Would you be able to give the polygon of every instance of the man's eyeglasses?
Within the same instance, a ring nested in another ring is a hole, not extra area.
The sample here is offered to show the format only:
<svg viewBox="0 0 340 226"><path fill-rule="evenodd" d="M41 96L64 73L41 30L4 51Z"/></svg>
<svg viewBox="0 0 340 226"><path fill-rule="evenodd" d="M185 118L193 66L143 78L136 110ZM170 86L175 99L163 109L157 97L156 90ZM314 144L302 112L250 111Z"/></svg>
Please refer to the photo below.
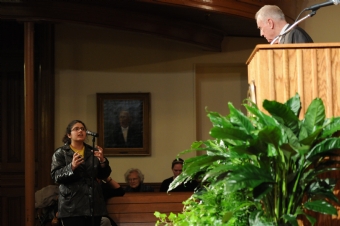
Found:
<svg viewBox="0 0 340 226"><path fill-rule="evenodd" d="M83 131L85 131L85 128L83 127L75 127L70 130L72 131L76 131L76 132L80 130Z"/></svg>

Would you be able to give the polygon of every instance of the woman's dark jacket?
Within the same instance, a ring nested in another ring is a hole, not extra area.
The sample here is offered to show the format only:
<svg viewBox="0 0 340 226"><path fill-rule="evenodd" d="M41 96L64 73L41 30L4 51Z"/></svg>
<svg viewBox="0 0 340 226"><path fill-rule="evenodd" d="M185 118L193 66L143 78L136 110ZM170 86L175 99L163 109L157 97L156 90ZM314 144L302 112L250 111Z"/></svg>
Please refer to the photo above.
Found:
<svg viewBox="0 0 340 226"><path fill-rule="evenodd" d="M108 199L113 197L124 196L125 192L125 191L122 187L116 188L117 189L110 187L112 186L107 183L102 183L101 186L102 186L102 190L104 198L105 201L109 200Z"/></svg>
<svg viewBox="0 0 340 226"><path fill-rule="evenodd" d="M84 143L85 147L84 154L84 162L73 171L71 167L74 152L73 151L68 144L66 144L55 151L52 158L51 171L51 177L59 185L58 212L60 218L79 216L91 216L91 208L92 186L94 187L94 191L93 216L100 216L107 215L106 205L102 194L101 185L97 182L96 178L103 179L107 178L110 175L111 171L108 160L106 158L105 167L102 168L97 157L93 158L92 147ZM93 171L93 161L94 159L94 169Z"/></svg>

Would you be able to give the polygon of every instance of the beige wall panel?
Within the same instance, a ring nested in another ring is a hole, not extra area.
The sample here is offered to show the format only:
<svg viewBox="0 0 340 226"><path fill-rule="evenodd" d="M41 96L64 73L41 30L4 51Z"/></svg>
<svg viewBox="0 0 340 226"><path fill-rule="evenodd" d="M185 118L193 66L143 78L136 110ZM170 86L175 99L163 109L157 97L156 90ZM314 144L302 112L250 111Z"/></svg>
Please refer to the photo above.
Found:
<svg viewBox="0 0 340 226"><path fill-rule="evenodd" d="M206 109L209 111L217 112L224 116L229 114L228 102L232 103L234 107L246 113L244 107L242 106L243 100L247 98L248 83L247 82L247 69L246 65L214 64L205 65L205 64L196 65L196 86L195 88L196 96L197 140L207 140L212 138L209 134L212 125L207 115Z"/></svg>
<svg viewBox="0 0 340 226"><path fill-rule="evenodd" d="M305 20L305 21L300 24L301 27L305 29L312 38L315 43L336 42L340 42L340 29L339 22L340 4L320 8L314 16ZM310 6L324 2L319 0L299 0L301 7L299 7L298 14L303 9ZM311 12L309 10L307 13L303 13L302 16L308 15L306 14Z"/></svg>

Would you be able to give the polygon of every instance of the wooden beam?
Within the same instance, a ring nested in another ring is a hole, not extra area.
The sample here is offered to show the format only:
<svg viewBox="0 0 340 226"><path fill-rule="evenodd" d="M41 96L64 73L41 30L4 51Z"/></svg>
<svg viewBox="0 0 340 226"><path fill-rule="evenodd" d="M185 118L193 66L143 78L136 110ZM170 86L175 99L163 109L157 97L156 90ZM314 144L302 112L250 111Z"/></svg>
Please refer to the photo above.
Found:
<svg viewBox="0 0 340 226"><path fill-rule="evenodd" d="M34 22L25 22L24 25L24 81L25 117L25 174L25 226L34 226L35 220L34 214L35 208L35 192L34 188L35 180L35 163L34 134L34 65L33 61L34 57Z"/></svg>

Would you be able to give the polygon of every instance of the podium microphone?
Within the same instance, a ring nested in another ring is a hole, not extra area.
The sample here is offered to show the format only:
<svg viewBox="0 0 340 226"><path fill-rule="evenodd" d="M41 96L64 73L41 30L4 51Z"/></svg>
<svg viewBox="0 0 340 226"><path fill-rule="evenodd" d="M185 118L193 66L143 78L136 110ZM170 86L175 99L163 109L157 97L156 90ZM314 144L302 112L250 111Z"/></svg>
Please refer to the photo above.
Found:
<svg viewBox="0 0 340 226"><path fill-rule="evenodd" d="M305 9L306 10L317 10L322 7L333 5L338 5L340 0L329 0L329 1L322 3L316 4Z"/></svg>
<svg viewBox="0 0 340 226"><path fill-rule="evenodd" d="M98 133L97 133L87 130L86 133L88 135L90 135L94 137L98 137L99 136Z"/></svg>

